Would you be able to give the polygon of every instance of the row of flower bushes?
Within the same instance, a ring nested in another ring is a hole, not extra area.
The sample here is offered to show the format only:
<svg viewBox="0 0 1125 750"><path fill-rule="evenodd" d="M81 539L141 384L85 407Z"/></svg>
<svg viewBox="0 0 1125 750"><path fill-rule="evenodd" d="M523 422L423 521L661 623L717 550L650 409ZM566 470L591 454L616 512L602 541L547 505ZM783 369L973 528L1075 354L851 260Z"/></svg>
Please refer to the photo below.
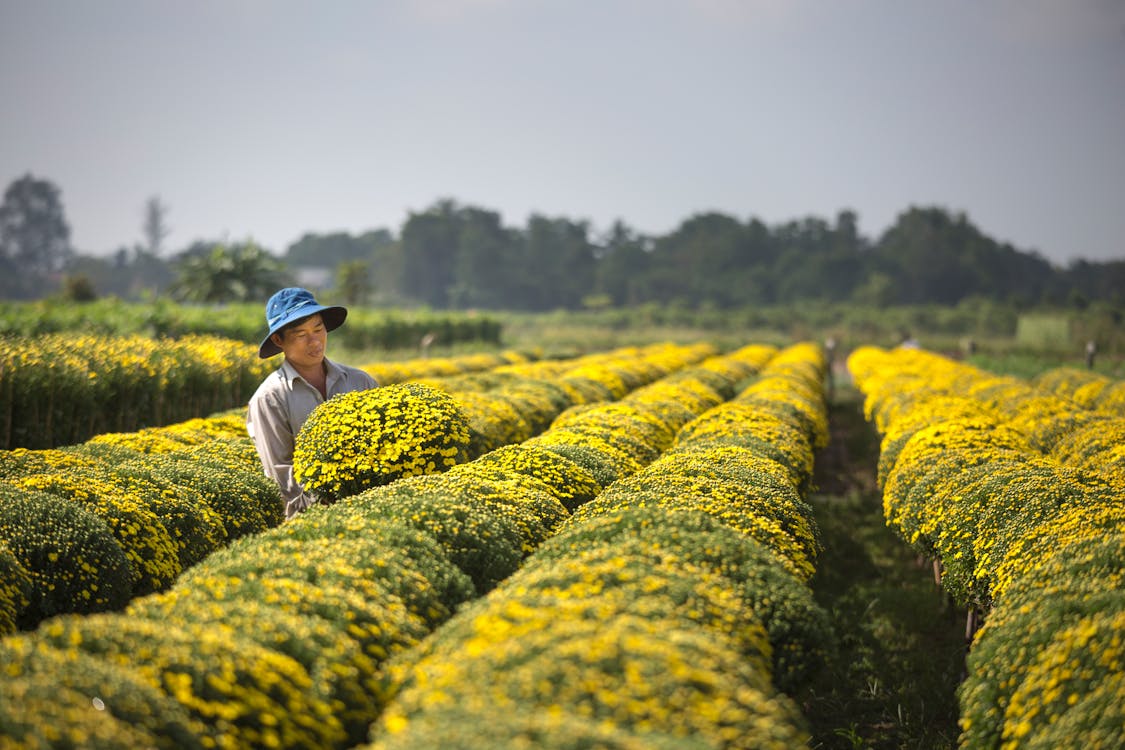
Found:
<svg viewBox="0 0 1125 750"><path fill-rule="evenodd" d="M180 339L153 339L141 336L117 337L54 334L31 338L0 338L0 448L45 448L75 444L103 432L126 431L199 417L245 403L263 377L272 369L271 364L258 359L254 349L241 342L206 336L191 336Z"/></svg>
<svg viewBox="0 0 1125 750"><path fill-rule="evenodd" d="M121 608L132 598L166 588L183 571L231 541L278 525L285 518L277 485L263 475L257 454L246 435L240 414L194 420L142 434L129 446L97 439L60 449L0 451L0 568L11 574L0 577L0 633L33 627L46 617L67 612L87 613Z"/></svg>
<svg viewBox="0 0 1125 750"><path fill-rule="evenodd" d="M642 467L619 476L591 501L577 502L556 533L488 595L461 610L426 641L395 659L396 695L372 731L371 748L450 747L792 748L809 741L801 710L780 690L796 691L819 669L834 641L827 614L815 604L806 583L818 545L815 523L797 488L808 483L813 449L827 437L823 391L824 359L817 347L800 344L773 357L755 382L733 400L691 399L686 392L654 410L646 388L617 404L594 407L556 420L560 431L591 418L594 434L639 438L646 450L629 452ZM556 444L553 427L537 442Z"/></svg>
<svg viewBox="0 0 1125 750"><path fill-rule="evenodd" d="M316 508L279 527L238 541L187 571L169 591L135 600L124 613L54 618L31 634L10 637L1 644L10 679L0 685L0 725L8 735L31 740L45 727L59 743L78 736L98 738L106 748L138 743L179 747L337 747L363 738L389 688L383 666L389 655L415 643L464 602L476 596L543 541L568 513L560 498L588 497L600 487L592 474L565 456L561 441L555 448L503 449L445 473L411 477L368 491L394 494L398 499L356 496L331 507ZM576 453L606 473L625 459L625 449L604 441L604 448L575 442ZM96 715L88 709L90 694L98 695L106 711ZM514 542L515 556L503 552L503 541ZM635 444L626 436L620 446Z"/></svg>
<svg viewBox="0 0 1125 750"><path fill-rule="evenodd" d="M151 303L133 303L114 298L105 298L90 303L61 305L52 299L29 302L0 301L0 336L37 336L55 333L112 336L121 334L175 338L191 335L217 336L249 344L260 341L263 331L261 304L227 303L219 305L180 305L163 298ZM500 344L503 325L488 313L377 308L354 306L349 308L348 322L332 339L354 350L377 348L390 350L413 349L427 336L444 346L467 343Z"/></svg>
<svg viewBox="0 0 1125 750"><path fill-rule="evenodd" d="M1121 415L1125 415L1125 380L1118 380L1088 369L1080 369L1072 367L1056 367L1038 374L1031 380L1034 385L1070 399L1086 408L1112 412Z"/></svg>
<svg viewBox="0 0 1125 750"><path fill-rule="evenodd" d="M942 585L957 600L984 613L985 622L973 639L968 659L968 677L961 687L961 745L966 748L1117 747L1125 724L1125 682L1121 681L1125 649L1120 634L1125 615L1125 420L1112 409L1088 400L1091 410L1059 394L1074 391L1061 387L1042 388L1016 378L996 376L929 352L864 348L853 351L847 364L866 399L867 414L882 434L879 473L887 522L921 552L941 560ZM1042 384L1061 384L1048 376Z"/></svg>
<svg viewBox="0 0 1125 750"><path fill-rule="evenodd" d="M130 431L197 418L245 404L263 378L279 365L276 360L260 360L254 346L236 340L194 334L176 339L135 336L97 336L85 334L50 334L33 337L0 337L0 450L21 447L36 449L75 444L104 433ZM364 367L382 384L414 378L457 374L535 360L536 353L506 351L447 358L421 358L401 362L375 363Z"/></svg>
<svg viewBox="0 0 1125 750"><path fill-rule="evenodd" d="M118 609L134 597L164 589L183 571L232 540L276 526L284 518L276 486L263 476L256 452L246 434L241 409L165 427L98 435L84 443L59 449L2 451L0 457L0 565L11 571L0 588L0 633L33 626L46 617L66 612L85 613ZM664 345L607 352L561 363L528 363L506 354L498 357L505 387L470 402L471 454L478 455L491 446L523 439L545 428L552 418L580 397L603 398L706 356L708 347ZM368 436L392 446L403 463L428 458L419 433L406 434L411 411L434 415L431 400L412 395L390 431ZM421 386L393 385L366 392L369 417L383 413L380 407ZM467 362L443 363L421 359L411 368L400 366L400 372L464 371L490 362L474 355ZM557 381L519 377L508 368L518 364L541 376L547 367L561 375ZM402 474L385 453L377 459L385 469L380 482ZM341 465L354 472L356 466L332 449L325 456L329 466ZM352 405L343 398L318 413L331 415ZM463 376L451 376L463 398L470 397ZM605 381L600 389L580 388L594 376ZM313 484L331 500L338 496L330 487ZM412 444L407 449L394 444L405 435ZM349 433L330 435L333 446ZM449 430L438 433L446 438L464 434ZM512 431L518 422L528 433Z"/></svg>

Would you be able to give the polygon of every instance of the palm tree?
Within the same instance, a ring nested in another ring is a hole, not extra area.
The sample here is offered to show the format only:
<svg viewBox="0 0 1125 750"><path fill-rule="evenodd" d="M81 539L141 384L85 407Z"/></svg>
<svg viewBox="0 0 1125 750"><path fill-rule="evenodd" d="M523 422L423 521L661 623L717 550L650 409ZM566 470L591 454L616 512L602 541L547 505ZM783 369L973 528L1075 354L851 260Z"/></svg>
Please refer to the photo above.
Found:
<svg viewBox="0 0 1125 750"><path fill-rule="evenodd" d="M177 263L177 278L171 288L171 293L178 301L203 303L250 302L263 300L279 288L290 283L284 264L252 241L228 246L224 244L198 245L184 253Z"/></svg>

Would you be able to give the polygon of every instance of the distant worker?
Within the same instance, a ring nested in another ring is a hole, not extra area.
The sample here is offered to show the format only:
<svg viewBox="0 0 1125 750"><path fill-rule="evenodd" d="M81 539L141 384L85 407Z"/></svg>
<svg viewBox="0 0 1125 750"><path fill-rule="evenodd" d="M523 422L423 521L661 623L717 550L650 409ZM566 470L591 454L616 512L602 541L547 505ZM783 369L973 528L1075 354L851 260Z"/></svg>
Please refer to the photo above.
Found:
<svg viewBox="0 0 1125 750"><path fill-rule="evenodd" d="M917 339L915 339L909 331L902 331L900 341L897 348L908 349L919 349L920 345Z"/></svg>
<svg viewBox="0 0 1125 750"><path fill-rule="evenodd" d="M282 352L284 357L280 367L263 381L249 401L246 427L254 442L266 475L279 483L287 520L319 501L316 497L306 492L293 477L293 459L295 438L307 418L316 407L334 395L377 387L376 381L362 370L330 361L326 356L328 332L342 326L348 313L343 306L320 306L308 290L292 286L276 292L266 303L267 335L260 345L259 355L263 360Z"/></svg>

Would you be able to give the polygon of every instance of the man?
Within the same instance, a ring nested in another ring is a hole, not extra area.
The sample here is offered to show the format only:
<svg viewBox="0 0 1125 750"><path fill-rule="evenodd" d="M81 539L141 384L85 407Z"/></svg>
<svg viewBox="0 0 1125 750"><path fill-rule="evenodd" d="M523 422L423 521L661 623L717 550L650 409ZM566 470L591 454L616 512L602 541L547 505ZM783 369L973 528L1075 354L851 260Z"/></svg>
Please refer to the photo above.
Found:
<svg viewBox="0 0 1125 750"><path fill-rule="evenodd" d="M293 478L293 458L295 438L305 421L318 404L337 394L376 387L376 381L362 370L333 362L325 357L328 332L342 325L347 315L345 307L319 305L310 292L302 288L291 287L277 291L266 304L266 318L269 331L259 348L259 357L266 359L280 353L285 355L279 369L266 378L248 402L247 429L255 444L266 475L279 483L288 519L319 501L306 491Z"/></svg>

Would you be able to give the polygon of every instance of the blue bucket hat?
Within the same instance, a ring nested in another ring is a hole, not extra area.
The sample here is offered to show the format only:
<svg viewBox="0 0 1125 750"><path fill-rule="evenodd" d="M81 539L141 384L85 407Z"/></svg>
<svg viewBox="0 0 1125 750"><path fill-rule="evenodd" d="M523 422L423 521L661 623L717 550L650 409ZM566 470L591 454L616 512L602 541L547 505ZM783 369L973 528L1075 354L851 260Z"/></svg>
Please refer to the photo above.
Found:
<svg viewBox="0 0 1125 750"><path fill-rule="evenodd" d="M330 331L339 327L344 321L347 315L347 309L341 306L322 306L317 303L311 292L303 288L289 287L280 290L270 297L266 305L266 319L269 330L259 348L259 357L265 359L280 353L281 349L271 340L272 335L288 325L317 313L321 314L326 329Z"/></svg>

